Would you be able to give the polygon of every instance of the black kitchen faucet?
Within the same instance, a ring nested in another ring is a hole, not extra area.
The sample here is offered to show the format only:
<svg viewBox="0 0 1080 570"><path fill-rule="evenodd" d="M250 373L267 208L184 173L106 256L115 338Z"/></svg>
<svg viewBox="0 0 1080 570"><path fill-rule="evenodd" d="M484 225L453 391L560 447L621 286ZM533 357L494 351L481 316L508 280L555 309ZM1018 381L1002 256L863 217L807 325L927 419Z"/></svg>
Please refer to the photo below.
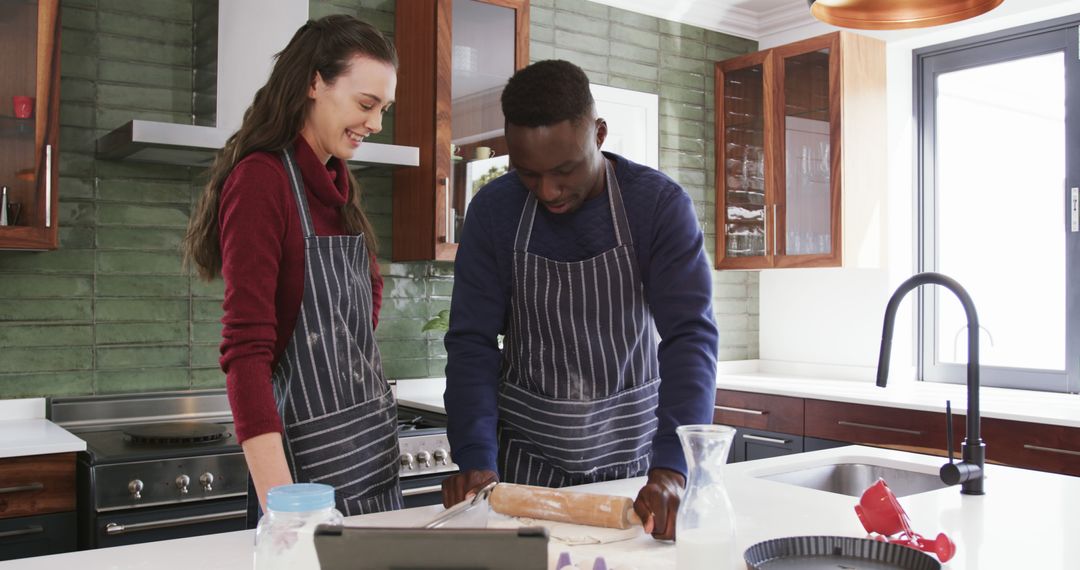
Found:
<svg viewBox="0 0 1080 570"><path fill-rule="evenodd" d="M877 386L885 387L887 382L894 322L897 309L904 296L912 290L924 284L936 284L952 291L960 301L966 313L968 330L967 392L966 433L962 446L962 462L954 463L952 459L952 444L951 413L947 414L949 462L940 468L940 479L948 485L961 484L961 494L984 495L984 479L985 445L980 436L979 391L979 325L975 306L965 289L956 281L940 273L924 272L915 275L903 282L892 295L886 308L877 373Z"/></svg>

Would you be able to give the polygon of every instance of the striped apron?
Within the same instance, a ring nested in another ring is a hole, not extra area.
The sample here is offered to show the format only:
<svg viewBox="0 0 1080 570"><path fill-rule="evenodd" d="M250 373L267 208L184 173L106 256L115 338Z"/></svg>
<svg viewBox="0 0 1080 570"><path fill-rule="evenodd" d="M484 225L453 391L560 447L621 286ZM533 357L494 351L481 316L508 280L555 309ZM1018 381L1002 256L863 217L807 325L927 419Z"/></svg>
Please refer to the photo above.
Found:
<svg viewBox="0 0 1080 570"><path fill-rule="evenodd" d="M659 376L653 320L645 296L619 187L611 163L605 159L607 187L617 246L595 257L579 262L558 262L527 252L538 200L530 193L524 206L515 241L510 320L504 340L504 359L499 394L499 467L502 481L557 487L639 476L648 470L652 440L656 431Z"/></svg>
<svg viewBox="0 0 1080 570"><path fill-rule="evenodd" d="M404 506L399 484L399 452L396 403L383 372L380 353L374 341L369 257L363 236L316 236L302 182L290 149L281 156L288 173L302 223L305 243L305 286L303 300L292 337L272 376L276 400L285 428L285 451L294 482L327 483L335 488L336 507L347 516L400 509Z"/></svg>

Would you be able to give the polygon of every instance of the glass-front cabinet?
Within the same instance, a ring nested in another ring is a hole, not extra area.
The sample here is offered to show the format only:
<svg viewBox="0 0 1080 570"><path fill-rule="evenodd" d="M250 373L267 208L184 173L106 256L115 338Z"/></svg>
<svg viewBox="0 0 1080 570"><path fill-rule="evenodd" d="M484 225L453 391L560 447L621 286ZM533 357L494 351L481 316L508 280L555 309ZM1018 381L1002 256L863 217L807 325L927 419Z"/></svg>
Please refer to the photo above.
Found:
<svg viewBox="0 0 1080 570"><path fill-rule="evenodd" d="M772 256L772 243L770 231L774 190L772 181L767 181L766 176L774 159L774 149L769 146L770 138L766 135L773 130L773 117L769 112L771 96L766 89L771 89L772 59L766 51L729 60L717 65L717 142L717 188L718 267L767 268Z"/></svg>
<svg viewBox="0 0 1080 570"><path fill-rule="evenodd" d="M876 40L839 32L720 62L716 66L717 152L717 269L754 269L792 267L833 267L845 264L843 250L878 246L878 221L873 214L884 191L884 51ZM850 227L855 240L845 249L845 228ZM856 117L860 119L849 126L844 121ZM853 92L854 88L869 89L865 92Z"/></svg>
<svg viewBox="0 0 1080 570"><path fill-rule="evenodd" d="M394 171L392 256L395 261L453 260L470 199L481 186L509 169L503 130L504 123L500 101L501 91L513 72L528 64L528 0L411 0L397 4L395 39L400 61L395 112L395 144L420 147L420 167Z"/></svg>
<svg viewBox="0 0 1080 570"><path fill-rule="evenodd" d="M5 70L0 80L0 208L0 249L46 250L57 248L58 188L59 47L60 33L58 0L20 1L3 1L3 15L0 19L0 69Z"/></svg>

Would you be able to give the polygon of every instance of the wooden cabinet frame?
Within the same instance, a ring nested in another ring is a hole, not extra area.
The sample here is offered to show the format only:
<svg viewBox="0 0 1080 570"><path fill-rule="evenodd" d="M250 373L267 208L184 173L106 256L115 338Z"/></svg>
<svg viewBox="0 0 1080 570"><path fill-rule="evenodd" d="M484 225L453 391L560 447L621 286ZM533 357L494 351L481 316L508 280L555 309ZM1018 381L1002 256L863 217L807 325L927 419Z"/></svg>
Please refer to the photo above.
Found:
<svg viewBox="0 0 1080 570"><path fill-rule="evenodd" d="M398 169L393 174L393 261L443 260L450 261L456 257L457 243L447 243L447 188L452 171L451 144L452 0L409 0L397 3L395 40L400 63L395 111L395 144L419 147L420 163L418 168ZM515 10L515 70L524 67L529 63L529 0L476 0L482 2Z"/></svg>
<svg viewBox="0 0 1080 570"><path fill-rule="evenodd" d="M842 125L843 92L841 82L841 57L840 32L788 44L774 49L776 76L773 83L775 104L770 109L775 115L773 122L777 129L771 145L774 149L775 165L783 164L786 156L785 106L779 102L784 100L785 86L784 59L821 50L828 49L829 73L828 77L830 140L830 186L831 252L826 254L774 255L773 267L834 267L842 265L841 183L843 178L842 161ZM773 204L775 213L772 226L776 253L785 251L787 246L786 233L786 198L787 176L786 168L776 166L773 170L774 189Z"/></svg>
<svg viewBox="0 0 1080 570"><path fill-rule="evenodd" d="M20 225L10 226L0 226L0 249L52 250L58 247L58 237L59 171L58 166L60 59L60 19L59 0L38 0L37 29L35 60L36 71L34 113L34 142L35 156L33 170L35 183L34 200L32 204L23 203Z"/></svg>
<svg viewBox="0 0 1080 570"><path fill-rule="evenodd" d="M853 266L876 267L880 262L883 239L881 235L880 209L885 193L885 70L884 45L878 40L846 32L828 34L719 62L715 66L716 212L715 265L716 269L750 269ZM785 59L828 49L828 109L830 156L829 206L831 247L829 253L787 254L786 147ZM724 111L725 75L756 65L763 66L763 113L765 176L765 253L759 256L728 256L727 251L727 162L726 115Z"/></svg>

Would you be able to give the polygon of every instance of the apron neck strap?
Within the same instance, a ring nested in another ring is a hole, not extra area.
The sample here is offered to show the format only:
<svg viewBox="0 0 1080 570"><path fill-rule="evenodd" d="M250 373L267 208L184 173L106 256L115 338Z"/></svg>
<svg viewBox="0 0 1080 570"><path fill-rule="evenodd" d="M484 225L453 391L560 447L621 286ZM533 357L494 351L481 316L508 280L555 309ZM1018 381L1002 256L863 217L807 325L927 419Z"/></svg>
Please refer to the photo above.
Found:
<svg viewBox="0 0 1080 570"><path fill-rule="evenodd" d="M306 195L300 175L298 166L293 156L293 151L291 146L281 150L281 158L290 181L290 183L296 202L302 226L303 232L305 238L313 237L315 233Z"/></svg>

